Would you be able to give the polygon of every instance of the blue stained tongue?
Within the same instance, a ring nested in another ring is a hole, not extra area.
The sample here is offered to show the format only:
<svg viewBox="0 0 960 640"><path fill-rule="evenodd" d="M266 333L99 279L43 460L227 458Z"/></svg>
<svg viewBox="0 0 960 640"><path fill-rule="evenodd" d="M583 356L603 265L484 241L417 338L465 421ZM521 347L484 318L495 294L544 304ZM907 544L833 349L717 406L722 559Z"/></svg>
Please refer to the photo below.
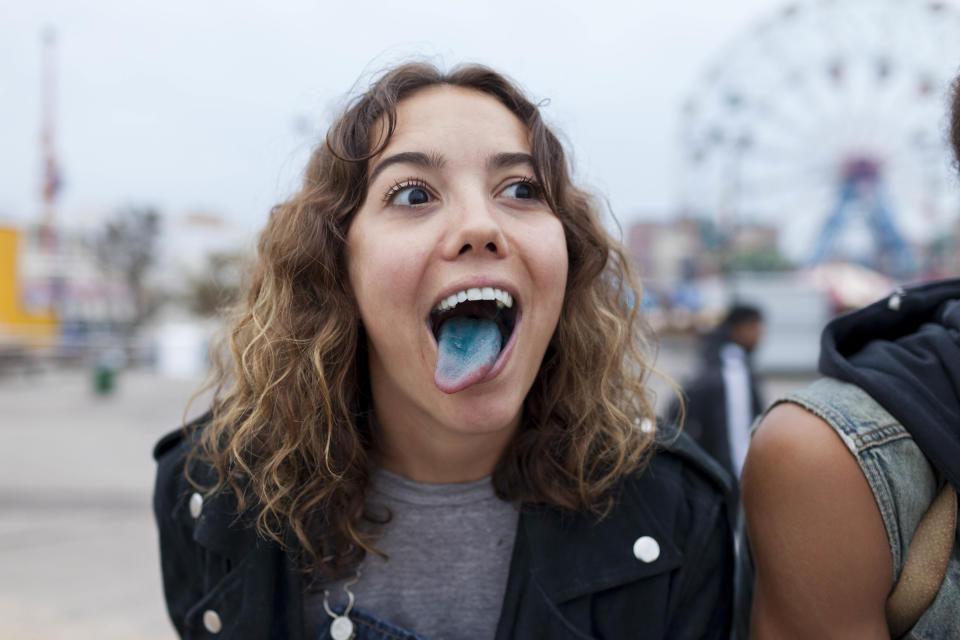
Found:
<svg viewBox="0 0 960 640"><path fill-rule="evenodd" d="M502 342L499 328L493 320L461 317L454 317L444 322L440 329L438 341L438 357L435 370L435 384L442 391L449 394L456 393L481 380L490 371L500 352Z"/></svg>

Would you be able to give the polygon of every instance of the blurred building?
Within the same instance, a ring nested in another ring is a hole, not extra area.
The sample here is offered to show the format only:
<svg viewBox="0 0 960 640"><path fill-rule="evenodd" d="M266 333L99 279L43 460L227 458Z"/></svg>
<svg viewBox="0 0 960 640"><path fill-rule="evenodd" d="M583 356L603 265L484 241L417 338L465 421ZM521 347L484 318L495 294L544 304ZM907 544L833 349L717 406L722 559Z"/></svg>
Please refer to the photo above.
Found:
<svg viewBox="0 0 960 640"><path fill-rule="evenodd" d="M627 235L627 246L639 270L645 285L658 292L660 306L689 305L680 294L695 281L714 278L737 271L783 271L791 266L779 251L779 229L771 224L753 223L721 228L709 220L687 217L681 217L667 221L638 221L630 226Z"/></svg>
<svg viewBox="0 0 960 640"><path fill-rule="evenodd" d="M252 256L255 248L253 234L218 212L195 210L165 217L160 243L159 260L163 267L158 275L164 287L173 292L182 291L190 277L203 273L209 266L209 255L231 255Z"/></svg>
<svg viewBox="0 0 960 640"><path fill-rule="evenodd" d="M22 248L25 244L20 229L10 226L0 227L0 348L6 350L21 345L46 345L52 341L57 332L57 318L48 307L40 310L30 308L25 303L23 294L24 282L22 275Z"/></svg>
<svg viewBox="0 0 960 640"><path fill-rule="evenodd" d="M138 324L136 292L123 271L104 261L102 240L109 215L88 212L74 216L54 229L40 224L0 224L0 356L29 352L80 362L120 339L136 362L152 361L165 369L194 373L206 366L207 342L214 326L209 317L197 317L190 302L191 291L209 275L210 263L221 265L216 277L230 281L234 289L240 280L239 261L210 260L210 256L239 256L252 254L252 237L221 215L193 212L162 219L144 283L158 301L157 310L137 332L130 332Z"/></svg>
<svg viewBox="0 0 960 640"><path fill-rule="evenodd" d="M144 336L152 345L155 369L166 377L181 379L201 379L208 369L211 341L222 321L217 312L233 301L239 293L245 261L254 256L254 239L252 233L223 215L208 211L191 211L166 218L160 245L160 264L159 283L167 293L167 303L144 331Z"/></svg>
<svg viewBox="0 0 960 640"><path fill-rule="evenodd" d="M88 232L76 229L59 229L55 232L38 225L7 226L0 228L0 289L2 293L0 304L0 340L38 346L56 347L69 351L80 335L110 328L129 321L133 311L132 301L129 289L121 279L105 275L98 265Z"/></svg>
<svg viewBox="0 0 960 640"><path fill-rule="evenodd" d="M678 283L718 272L721 264L720 256L703 221L691 218L682 218L672 221L637 221L628 228L627 247L645 283L656 288L670 288Z"/></svg>

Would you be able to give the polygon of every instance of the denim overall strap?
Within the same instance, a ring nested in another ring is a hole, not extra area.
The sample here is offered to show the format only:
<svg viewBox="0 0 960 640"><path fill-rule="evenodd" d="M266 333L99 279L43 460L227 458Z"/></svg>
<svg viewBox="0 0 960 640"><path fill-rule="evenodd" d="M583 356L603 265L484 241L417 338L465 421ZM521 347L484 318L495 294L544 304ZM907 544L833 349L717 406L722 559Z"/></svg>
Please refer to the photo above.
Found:
<svg viewBox="0 0 960 640"><path fill-rule="evenodd" d="M353 608L348 616L354 625L355 633L352 640L428 640L424 637L383 620L359 608ZM322 627L318 640L331 640L329 622ZM331 609L336 613L341 615L345 608L342 604Z"/></svg>

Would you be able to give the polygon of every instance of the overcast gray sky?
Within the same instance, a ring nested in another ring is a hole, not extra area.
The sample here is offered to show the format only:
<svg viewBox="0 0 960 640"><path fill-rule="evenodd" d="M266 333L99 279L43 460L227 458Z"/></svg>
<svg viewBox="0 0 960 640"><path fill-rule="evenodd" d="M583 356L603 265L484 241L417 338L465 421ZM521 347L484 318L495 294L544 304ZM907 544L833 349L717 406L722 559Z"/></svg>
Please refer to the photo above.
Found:
<svg viewBox="0 0 960 640"><path fill-rule="evenodd" d="M0 219L26 220L37 215L40 168L40 31L47 23L58 30L59 86L57 144L66 181L60 204L60 217L86 218L125 203L152 204L173 215L198 209L220 213L251 229L261 226L271 206L294 190L308 153L355 82L401 58L423 55L446 66L465 61L485 62L518 80L534 98L551 100L545 116L565 134L573 150L579 177L592 189L607 196L617 217L627 222L638 214L663 214L678 201L678 129L680 107L714 59L749 26L783 6L774 0L686 0L635 2L503 1L464 3L448 0L402 3L380 1L236 0L150 1L0 0Z"/></svg>

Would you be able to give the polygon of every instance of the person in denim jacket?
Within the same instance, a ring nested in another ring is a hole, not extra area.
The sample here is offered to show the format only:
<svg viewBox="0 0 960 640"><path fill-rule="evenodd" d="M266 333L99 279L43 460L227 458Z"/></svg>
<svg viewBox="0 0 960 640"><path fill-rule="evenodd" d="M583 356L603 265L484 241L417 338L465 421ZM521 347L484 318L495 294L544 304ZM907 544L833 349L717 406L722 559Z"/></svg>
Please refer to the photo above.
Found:
<svg viewBox="0 0 960 640"><path fill-rule="evenodd" d="M934 581L929 600L917 607L919 618L888 616L887 601L901 577L917 524L939 496L954 502L960 483L960 278L900 290L865 308L837 318L824 330L819 367L825 378L776 401L759 423L749 450L742 478L743 502L756 568L751 637L784 639L905 637L929 640L960 639L960 542L955 531L944 531L945 553L953 539L943 578L927 565L916 575ZM952 136L955 151L960 158L960 91L955 91Z"/></svg>
<svg viewBox="0 0 960 640"><path fill-rule="evenodd" d="M347 107L311 158L301 191L274 209L260 239L250 288L230 326L228 355L216 368L217 393L210 413L161 441L154 451L158 466L154 505L159 530L165 594L171 619L183 638L403 639L728 638L732 614L733 549L727 500L731 480L687 438L656 424L645 383L648 368L636 282L622 247L603 229L594 200L571 184L563 149L532 103L506 78L482 66L465 66L445 74L426 64L405 64L386 73Z"/></svg>

